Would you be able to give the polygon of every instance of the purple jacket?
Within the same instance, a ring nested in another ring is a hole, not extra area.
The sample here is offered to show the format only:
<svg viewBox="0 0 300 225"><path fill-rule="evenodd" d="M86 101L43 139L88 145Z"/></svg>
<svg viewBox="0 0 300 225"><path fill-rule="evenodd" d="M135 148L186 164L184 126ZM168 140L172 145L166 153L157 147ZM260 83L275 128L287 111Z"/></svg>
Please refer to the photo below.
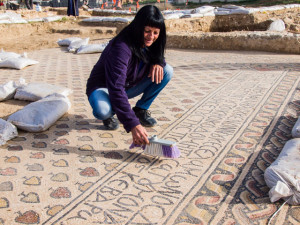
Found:
<svg viewBox="0 0 300 225"><path fill-rule="evenodd" d="M140 124L139 119L135 115L128 101L126 90L131 87L135 86L141 79L149 73L150 64L144 64L144 65L138 74L138 70L140 61L137 57L133 55L128 45L123 40L116 40L112 39L109 43L101 55L100 58L93 68L87 83L86 93L88 97L95 90L99 88L108 88L109 96L111 102L113 111L115 112L119 120L123 125L126 131L130 132L132 128Z"/></svg>

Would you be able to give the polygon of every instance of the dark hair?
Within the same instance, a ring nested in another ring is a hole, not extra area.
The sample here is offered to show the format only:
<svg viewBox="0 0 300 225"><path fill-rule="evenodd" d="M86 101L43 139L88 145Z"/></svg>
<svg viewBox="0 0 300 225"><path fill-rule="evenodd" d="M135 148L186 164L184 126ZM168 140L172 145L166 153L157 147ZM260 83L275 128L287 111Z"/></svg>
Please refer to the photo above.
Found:
<svg viewBox="0 0 300 225"><path fill-rule="evenodd" d="M162 64L163 62L165 50L166 40L166 31L164 19L163 15L157 7L152 5L146 5L139 10L136 15L133 21L121 31L117 37L125 37L125 40L131 49L134 55L145 62L149 62L153 64ZM145 26L155 27L160 29L159 35L157 39L147 50L147 54L143 54L144 36L144 30Z"/></svg>

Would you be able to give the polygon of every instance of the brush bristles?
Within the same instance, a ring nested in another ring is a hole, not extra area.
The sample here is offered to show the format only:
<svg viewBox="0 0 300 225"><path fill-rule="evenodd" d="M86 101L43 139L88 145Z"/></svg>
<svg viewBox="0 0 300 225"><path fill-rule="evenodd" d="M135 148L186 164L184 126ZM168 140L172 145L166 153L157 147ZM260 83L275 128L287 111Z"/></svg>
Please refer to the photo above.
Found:
<svg viewBox="0 0 300 225"><path fill-rule="evenodd" d="M176 145L166 146L168 145L163 145L155 143L151 143L148 145L146 145L146 147L144 151L145 155L146 154L157 156L160 156L168 158L177 158L180 156L180 152Z"/></svg>
<svg viewBox="0 0 300 225"><path fill-rule="evenodd" d="M180 154L180 152L177 146L178 145L167 146L163 145L162 148L164 156L164 157L171 158L179 158Z"/></svg>
<svg viewBox="0 0 300 225"><path fill-rule="evenodd" d="M180 152L175 142L171 142L171 144L170 145L170 141L162 140L158 140L160 141L155 140L156 142L152 141L154 140L149 139L150 143L151 144L145 145L140 145L132 143L129 148L131 149L137 147L141 147L144 151L145 154L147 154L155 156L170 158L177 158L180 156Z"/></svg>
<svg viewBox="0 0 300 225"><path fill-rule="evenodd" d="M151 143L148 145L146 145L146 147L144 151L145 154L153 155L158 156L163 156L162 146L159 144L155 143Z"/></svg>

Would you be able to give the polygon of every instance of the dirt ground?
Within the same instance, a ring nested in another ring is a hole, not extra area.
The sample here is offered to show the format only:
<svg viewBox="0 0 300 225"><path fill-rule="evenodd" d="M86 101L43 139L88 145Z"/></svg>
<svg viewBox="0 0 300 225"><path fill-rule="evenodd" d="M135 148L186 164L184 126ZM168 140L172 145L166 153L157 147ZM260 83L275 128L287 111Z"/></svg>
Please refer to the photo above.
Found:
<svg viewBox="0 0 300 225"><path fill-rule="evenodd" d="M43 22L37 22L25 24L0 24L0 30L1 34L4 33L6 34L0 37L0 49L4 49L6 51L10 51L20 53L32 51L40 49L44 49L49 48L58 47L57 43L56 43L59 39L63 39L71 36L75 36L83 38L90 37L90 41L99 40L112 36L113 35L99 35L99 33L95 33L88 31L92 29L91 27L85 27L78 24L80 18L70 17L66 15L66 19L60 22L51 22L47 23ZM22 16L22 18L28 19L31 18L39 18L43 17L54 16L58 14L51 11L38 12L26 10L18 11ZM65 32L63 33L56 30L62 31L66 29L76 29L76 28L81 30L81 32L76 34L69 34ZM84 16L85 12L89 17L90 16L88 13L81 10L79 15Z"/></svg>
<svg viewBox="0 0 300 225"><path fill-rule="evenodd" d="M105 27L100 27L84 25L81 22L82 18L91 16L90 12L80 9L80 17L68 17L66 14L66 9L60 8L56 10L50 7L43 9L43 12L37 12L33 10L22 9L22 10L13 11L21 14L23 18L27 19L32 18L38 18L59 15L66 16L64 20L59 22L51 22L47 23L43 22L37 22L25 24L0 24L0 33L6 35L1 35L0 42L0 49L20 53L32 51L40 49L58 47L57 41L71 36L75 36L83 38L90 37L90 43L104 42L103 40L113 37L117 32L116 27L109 26ZM281 19L285 22L287 31L296 33L300 33L300 13L299 8L291 10L282 10L264 13L257 13L253 16L244 16L240 18L236 18L236 16L227 17L219 17L218 20L210 18L192 19L179 19L172 22L172 26L166 22L168 32L178 31L179 28L183 32L197 32L201 30L205 32L209 31L209 29L213 29L211 25L213 23L216 29L224 32L227 25L227 31L242 30L248 27L251 27L251 23L260 25L267 21L277 19ZM228 24L235 19L237 21L233 23L232 27L228 27ZM187 25L193 29L186 30ZM177 26L173 26L175 22ZM240 27L236 25L240 23Z"/></svg>

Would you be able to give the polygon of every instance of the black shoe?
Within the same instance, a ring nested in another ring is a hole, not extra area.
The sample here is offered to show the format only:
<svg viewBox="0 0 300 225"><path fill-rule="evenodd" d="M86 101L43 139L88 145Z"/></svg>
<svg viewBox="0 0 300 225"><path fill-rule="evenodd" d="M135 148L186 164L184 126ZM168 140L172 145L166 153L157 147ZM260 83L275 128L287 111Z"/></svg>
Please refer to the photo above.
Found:
<svg viewBox="0 0 300 225"><path fill-rule="evenodd" d="M119 123L113 116L105 120L103 120L103 123L106 129L109 130L115 130L119 128Z"/></svg>
<svg viewBox="0 0 300 225"><path fill-rule="evenodd" d="M141 124L142 125L146 127L152 127L156 124L157 124L156 120L152 117L151 118L151 114L149 110L142 109L137 107L133 107L133 112L134 110L135 114L138 118Z"/></svg>

